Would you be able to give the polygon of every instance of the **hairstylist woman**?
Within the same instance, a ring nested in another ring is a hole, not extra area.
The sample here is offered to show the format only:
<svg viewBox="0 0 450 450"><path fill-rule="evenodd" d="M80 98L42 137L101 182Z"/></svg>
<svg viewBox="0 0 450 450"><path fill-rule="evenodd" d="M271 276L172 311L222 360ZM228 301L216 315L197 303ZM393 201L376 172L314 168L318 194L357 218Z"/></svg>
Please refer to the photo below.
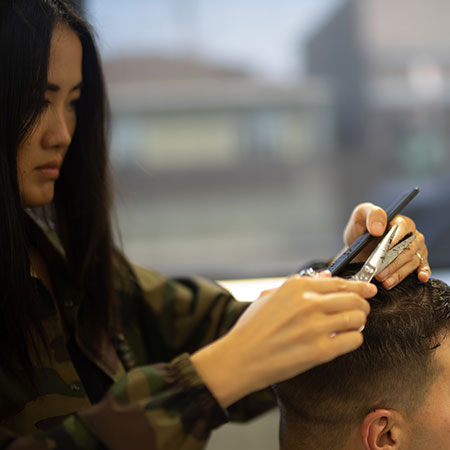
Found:
<svg viewBox="0 0 450 450"><path fill-rule="evenodd" d="M334 278L304 279L295 276L248 307L235 301L228 293L213 283L198 279L169 280L156 273L130 264L113 244L110 223L110 196L105 139L105 96L99 60L88 26L61 0L1 0L0 9L0 449L203 449L211 430L232 418L247 418L274 405L268 390L262 389L358 347L363 341L358 329L364 323L370 307L366 299L375 293L374 285ZM368 228L371 233L379 236L387 225L384 210L366 203L355 210L346 231L347 244ZM412 248L397 260L388 277L398 281L417 268L419 279L427 280L430 269L425 261L421 265L415 253L428 256L423 237L419 232ZM409 218L397 217L402 232L415 231L415 225Z"/></svg>

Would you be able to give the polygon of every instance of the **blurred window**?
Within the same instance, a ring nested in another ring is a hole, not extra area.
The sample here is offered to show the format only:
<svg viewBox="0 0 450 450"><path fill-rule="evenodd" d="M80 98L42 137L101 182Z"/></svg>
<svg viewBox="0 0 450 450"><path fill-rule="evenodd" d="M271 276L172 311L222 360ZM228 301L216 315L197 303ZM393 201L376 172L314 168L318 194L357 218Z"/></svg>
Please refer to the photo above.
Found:
<svg viewBox="0 0 450 450"><path fill-rule="evenodd" d="M422 192L408 210L427 237L432 265L448 268L450 250L446 233L450 223L450 150L449 145L450 89L450 30L445 19L450 13L449 1L420 2L380 0L254 0L221 2L208 0L83 0L86 14L98 34L113 115L111 151L117 188L116 208L124 247L129 257L171 275L194 273L214 278L284 276L311 259L329 258L340 250L343 227L353 207L360 201L372 201L383 206L412 185L418 185Z"/></svg>

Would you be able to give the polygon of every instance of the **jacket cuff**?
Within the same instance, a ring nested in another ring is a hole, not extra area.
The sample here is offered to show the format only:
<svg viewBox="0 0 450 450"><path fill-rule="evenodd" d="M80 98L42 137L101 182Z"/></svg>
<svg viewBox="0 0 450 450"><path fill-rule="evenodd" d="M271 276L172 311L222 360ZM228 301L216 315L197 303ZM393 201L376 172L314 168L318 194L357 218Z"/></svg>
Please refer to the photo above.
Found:
<svg viewBox="0 0 450 450"><path fill-rule="evenodd" d="M208 388L196 370L191 361L189 354L184 353L172 360L171 367L174 372L173 374L176 379L185 392L196 392L195 399L196 406L200 411L200 415L209 421L209 428L214 429L229 421L228 412L220 406L217 400Z"/></svg>

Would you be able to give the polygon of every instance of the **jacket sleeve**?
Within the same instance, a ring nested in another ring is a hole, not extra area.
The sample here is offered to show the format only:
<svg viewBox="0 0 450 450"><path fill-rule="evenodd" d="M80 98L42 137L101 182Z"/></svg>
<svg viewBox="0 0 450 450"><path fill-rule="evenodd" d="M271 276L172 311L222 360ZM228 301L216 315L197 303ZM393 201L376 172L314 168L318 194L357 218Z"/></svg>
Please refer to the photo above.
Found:
<svg viewBox="0 0 450 450"><path fill-rule="evenodd" d="M0 426L0 449L17 450L63 449L70 450L102 449L193 450L204 449L211 431L229 420L247 420L267 410L275 405L273 394L269 389L251 395L234 404L226 411L221 408L190 362L189 354L213 341L230 329L248 305L237 301L225 290L214 283L198 278L169 280L149 270L133 266L132 271L135 285L127 299L128 304L124 311L125 324L133 349L137 349L139 365L114 384L100 402L69 417L58 427L39 435L22 437L16 437Z"/></svg>
<svg viewBox="0 0 450 450"><path fill-rule="evenodd" d="M249 304L237 301L229 292L216 283L197 277L178 279L168 279L154 272L139 266L133 266L134 275L139 287L141 301L137 315L140 319L139 329L150 357L146 362L159 361L164 361L182 353L187 353L191 354L225 334L234 324ZM227 409L231 421L247 421L275 406L276 402L271 388L247 396Z"/></svg>
<svg viewBox="0 0 450 450"><path fill-rule="evenodd" d="M98 403L66 419L59 427L39 435L23 437L16 437L4 429L0 428L0 448L11 450L45 450L49 449L63 450L90 450L106 448L120 450L136 449L157 450L199 450L204 448L211 431L228 420L226 411L222 410L206 387L190 362L189 355L183 354L168 363L163 363L135 368L113 385L105 397Z"/></svg>

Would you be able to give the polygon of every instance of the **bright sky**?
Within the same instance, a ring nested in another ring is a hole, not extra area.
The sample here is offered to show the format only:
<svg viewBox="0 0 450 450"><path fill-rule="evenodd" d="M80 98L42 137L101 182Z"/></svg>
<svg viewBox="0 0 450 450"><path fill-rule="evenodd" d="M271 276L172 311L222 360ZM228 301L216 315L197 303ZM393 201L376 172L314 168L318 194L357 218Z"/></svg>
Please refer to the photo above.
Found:
<svg viewBox="0 0 450 450"><path fill-rule="evenodd" d="M180 53L191 52L205 58L248 68L265 77L278 78L289 78L301 69L301 46L310 33L344 0L126 0L85 0L89 19L96 29L100 40L100 47L105 57L123 54L149 52L164 53Z"/></svg>

